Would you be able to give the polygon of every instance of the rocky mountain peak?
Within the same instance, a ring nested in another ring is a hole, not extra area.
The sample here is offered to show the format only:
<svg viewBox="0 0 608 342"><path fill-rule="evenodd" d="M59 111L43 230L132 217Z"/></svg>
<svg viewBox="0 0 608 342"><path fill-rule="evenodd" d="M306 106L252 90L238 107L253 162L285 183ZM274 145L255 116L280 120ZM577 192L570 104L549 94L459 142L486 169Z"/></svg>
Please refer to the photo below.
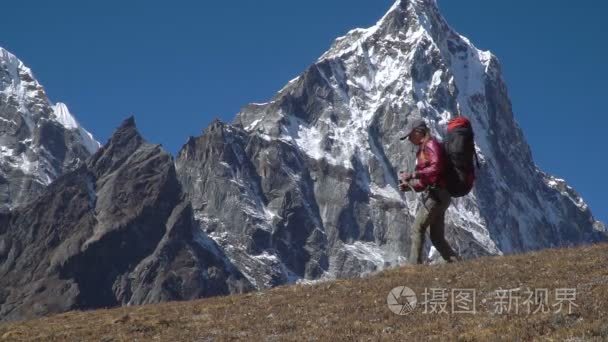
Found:
<svg viewBox="0 0 608 342"><path fill-rule="evenodd" d="M215 149L209 144L193 145L176 161L180 180L193 202L196 215L212 233L212 237L232 251L230 255L244 269L257 269L249 274L258 284L297 278L312 278L356 275L402 262L409 249L408 228L420 203L419 196L401 194L397 187L397 171L414 169L414 148L398 139L407 123L414 117L424 117L436 137L443 138L448 121L458 115L467 116L472 122L482 166L474 191L465 198L455 199L447 214L447 237L460 253L468 257L491 254L502 254L606 239L605 234L599 234L589 209L574 191L561 191L555 178L540 171L536 165L522 131L516 122L498 59L489 52L480 50L450 27L441 14L435 0L396 1L386 15L370 28L353 30L335 41L328 51L298 77L288 82L269 102L250 104L239 112L234 122L241 138L228 142L224 139ZM207 131L197 141L213 141L214 132ZM437 260L437 252L426 246L430 260ZM240 156L231 162L230 155ZM239 192L240 200L233 199Z"/></svg>
<svg viewBox="0 0 608 342"><path fill-rule="evenodd" d="M140 134L137 129L134 117L132 116L123 121L110 138L107 143L92 156L88 162L90 168L95 169L100 174L106 173L111 170L121 165L136 152L145 141Z"/></svg>
<svg viewBox="0 0 608 342"><path fill-rule="evenodd" d="M173 158L159 146L146 142L137 131L134 118L129 118L123 122L105 145L76 170L66 173L42 191L39 197L7 214L0 214L0 234L0 321L26 318L77 309L82 310L121 305L133 305L172 300L184 300L245 291L252 288L250 284L224 254L222 250L195 223L190 202L186 200L176 175Z"/></svg>
<svg viewBox="0 0 608 342"><path fill-rule="evenodd" d="M0 208L12 209L33 199L47 186L61 175L80 166L88 156L99 148L99 144L76 120L64 104L53 105L48 98L44 89L35 78L31 70L15 56L6 50L0 48Z"/></svg>

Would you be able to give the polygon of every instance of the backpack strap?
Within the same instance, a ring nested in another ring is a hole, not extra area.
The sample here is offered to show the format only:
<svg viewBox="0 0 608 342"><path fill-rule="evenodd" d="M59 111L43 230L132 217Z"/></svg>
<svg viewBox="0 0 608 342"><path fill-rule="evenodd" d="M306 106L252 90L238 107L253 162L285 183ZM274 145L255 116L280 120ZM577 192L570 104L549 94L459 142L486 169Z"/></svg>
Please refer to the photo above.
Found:
<svg viewBox="0 0 608 342"><path fill-rule="evenodd" d="M479 158L477 153L475 149L474 151L474 155L476 163L477 170L478 169L482 168L480 166Z"/></svg>

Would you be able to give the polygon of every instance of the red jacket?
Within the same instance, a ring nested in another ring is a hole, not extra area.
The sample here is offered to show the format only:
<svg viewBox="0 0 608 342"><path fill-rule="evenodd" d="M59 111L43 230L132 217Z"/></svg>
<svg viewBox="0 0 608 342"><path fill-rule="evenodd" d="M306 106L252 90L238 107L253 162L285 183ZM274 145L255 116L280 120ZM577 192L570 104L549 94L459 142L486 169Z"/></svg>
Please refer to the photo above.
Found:
<svg viewBox="0 0 608 342"><path fill-rule="evenodd" d="M444 150L441 144L435 138L431 137L427 142L420 146L417 155L417 164L415 169L414 178L418 180L417 182L413 182L413 186L416 191L423 191L427 186L436 185L442 188L446 188L446 182L444 174L446 163L446 158Z"/></svg>

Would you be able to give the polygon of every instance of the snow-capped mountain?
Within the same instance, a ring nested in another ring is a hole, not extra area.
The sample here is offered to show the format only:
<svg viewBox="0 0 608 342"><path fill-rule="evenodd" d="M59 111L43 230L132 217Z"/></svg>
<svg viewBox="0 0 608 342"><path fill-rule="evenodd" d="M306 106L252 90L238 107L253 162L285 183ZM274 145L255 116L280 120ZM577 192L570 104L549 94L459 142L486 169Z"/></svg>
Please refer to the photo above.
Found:
<svg viewBox="0 0 608 342"><path fill-rule="evenodd" d="M99 148L99 143L77 122L64 104L60 103L53 105L49 100L43 88L34 77L31 71L19 59L9 52L0 47L0 209L11 209L36 197L41 190L62 174L73 169Z"/></svg>
<svg viewBox="0 0 608 342"><path fill-rule="evenodd" d="M54 118L60 123L68 130L72 131L76 131L80 136L81 141L80 142L91 154L95 153L101 146L99 142L95 140L93 136L77 122L75 118L70 112L67 106L63 103L59 102L53 106Z"/></svg>
<svg viewBox="0 0 608 342"><path fill-rule="evenodd" d="M414 168L414 147L397 139L409 120L417 116L425 118L436 136L444 136L446 123L459 112L471 119L476 133L476 142L482 165L474 191L465 198L455 199L447 215L446 237L459 252L467 257L491 254L513 253L549 247L584 243L607 239L606 231L577 193L563 181L541 171L535 164L529 147L514 117L498 59L489 52L477 49L470 41L453 30L442 16L435 0L400 0L371 28L353 30L335 41L331 48L301 75L290 82L267 103L249 105L240 112L232 125L215 122L198 138L191 138L179 153L176 163L179 178L190 197L201 228L210 234L254 285L260 288L297 280L353 276L403 262L409 250L409 229L420 200L415 194L402 195L397 189L397 172ZM432 260L438 257L427 241L427 249Z"/></svg>

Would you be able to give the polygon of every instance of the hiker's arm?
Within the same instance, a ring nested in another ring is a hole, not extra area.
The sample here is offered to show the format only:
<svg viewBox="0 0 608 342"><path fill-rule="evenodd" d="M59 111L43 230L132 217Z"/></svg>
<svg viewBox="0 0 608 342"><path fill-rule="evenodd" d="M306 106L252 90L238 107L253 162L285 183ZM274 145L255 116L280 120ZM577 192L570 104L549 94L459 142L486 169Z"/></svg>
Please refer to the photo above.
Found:
<svg viewBox="0 0 608 342"><path fill-rule="evenodd" d="M414 179L426 179L438 177L441 173L443 169L443 162L442 158L441 151L436 148L439 146L430 145L430 144L425 147L424 152L426 156L427 160L425 167L419 170L414 173Z"/></svg>
<svg viewBox="0 0 608 342"><path fill-rule="evenodd" d="M412 180L408 181L400 181L399 188L402 192L408 191L412 189L416 192L420 192L426 189L426 186L422 184L419 180Z"/></svg>
<svg viewBox="0 0 608 342"><path fill-rule="evenodd" d="M426 185L424 184L419 180L413 180L410 184L415 191L416 192L420 192L426 189Z"/></svg>

